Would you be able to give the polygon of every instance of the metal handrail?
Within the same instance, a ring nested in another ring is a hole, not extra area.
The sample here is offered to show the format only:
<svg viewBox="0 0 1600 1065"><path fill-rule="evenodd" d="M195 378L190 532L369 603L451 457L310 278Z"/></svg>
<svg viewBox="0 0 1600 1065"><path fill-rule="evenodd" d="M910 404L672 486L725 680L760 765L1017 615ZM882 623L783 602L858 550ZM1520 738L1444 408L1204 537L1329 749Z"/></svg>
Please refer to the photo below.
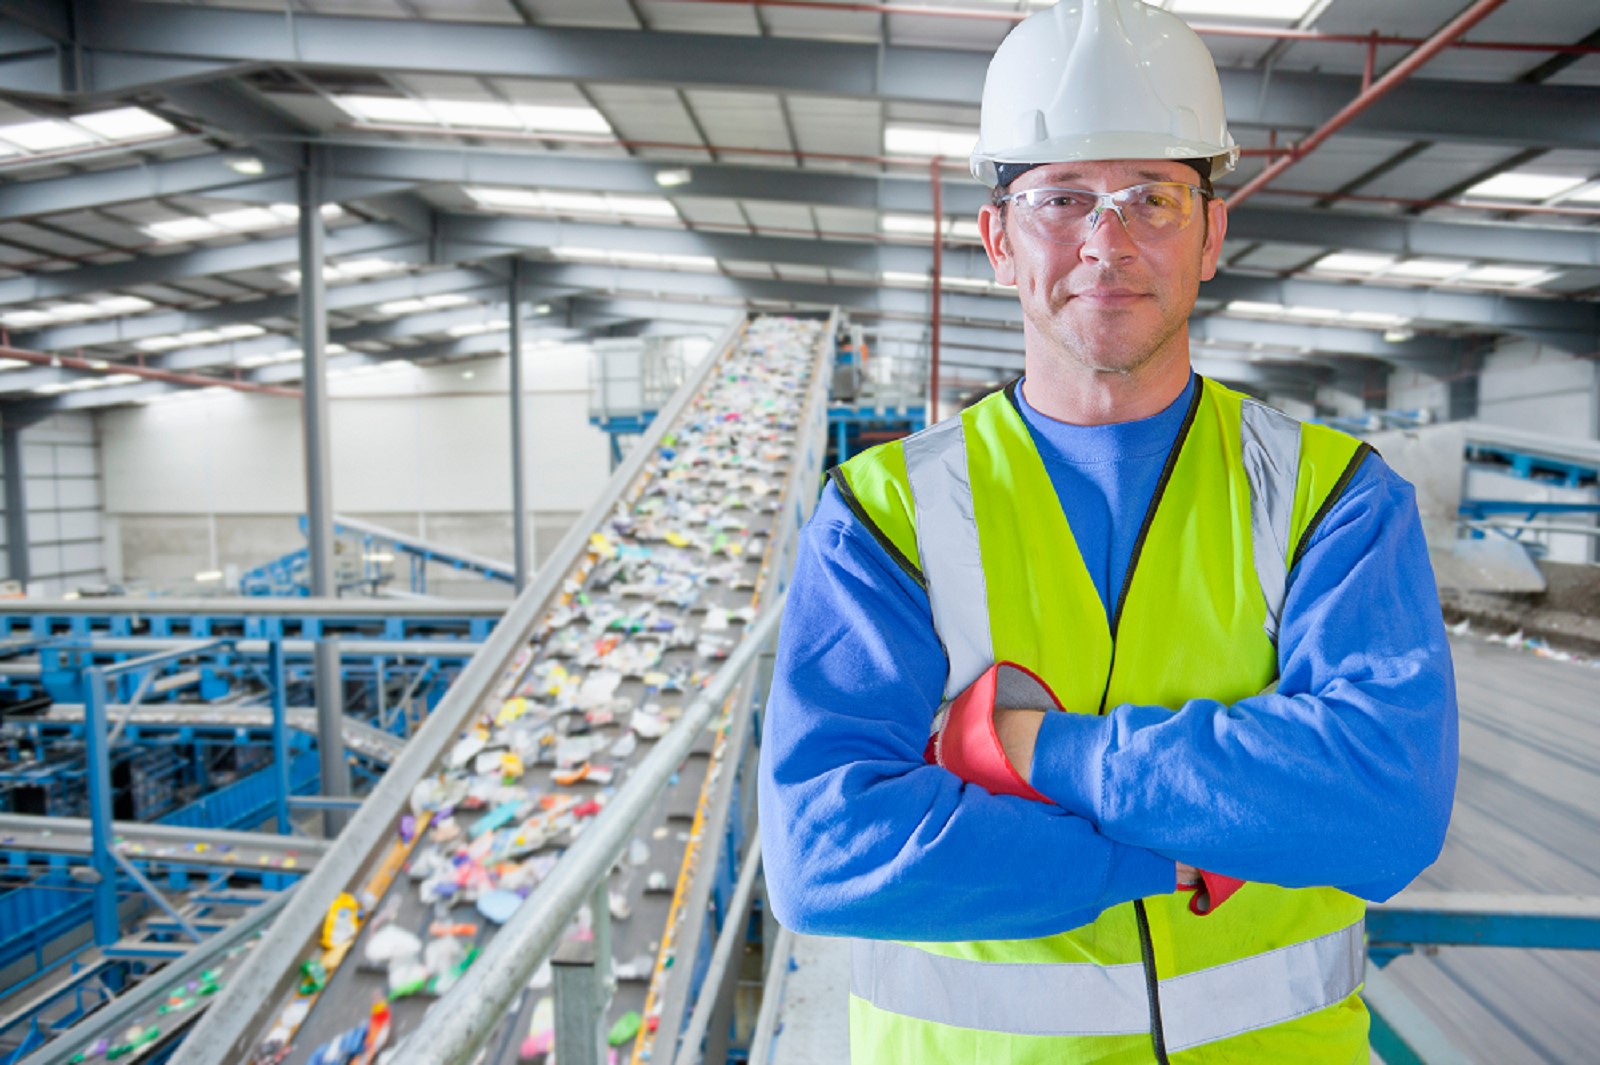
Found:
<svg viewBox="0 0 1600 1065"><path fill-rule="evenodd" d="M707 970L700 985L707 989L720 987L735 945L745 926L743 916L748 910L761 863L760 839L758 834L753 840L743 863L736 888L727 909L722 929L717 938ZM706 1035L717 998L714 994L702 994L696 1003L682 1038L673 1065L698 1065L702 1060L701 1045Z"/></svg>
<svg viewBox="0 0 1600 1065"><path fill-rule="evenodd" d="M391 837L415 784L431 771L437 758L500 680L507 662L526 644L586 550L589 535L604 520L654 455L655 449L741 332L743 320L733 323L614 473L607 490L569 529L547 563L495 626L480 652L470 662L340 834L340 844L299 887L294 898L257 949L250 971L226 991L177 1051L171 1065L201 1065L248 1060L255 1037L292 986L299 961L336 897L376 862L380 845Z"/></svg>
<svg viewBox="0 0 1600 1065"><path fill-rule="evenodd" d="M400 1046L393 1065L460 1065L474 1058L541 963L552 951L574 914L593 897L595 883L602 880L628 845L638 824L649 813L713 716L720 709L778 627L784 595L774 596L704 691L685 710L682 718L630 775L627 782L507 924L451 992L449 1007L430 1010L420 1027Z"/></svg>

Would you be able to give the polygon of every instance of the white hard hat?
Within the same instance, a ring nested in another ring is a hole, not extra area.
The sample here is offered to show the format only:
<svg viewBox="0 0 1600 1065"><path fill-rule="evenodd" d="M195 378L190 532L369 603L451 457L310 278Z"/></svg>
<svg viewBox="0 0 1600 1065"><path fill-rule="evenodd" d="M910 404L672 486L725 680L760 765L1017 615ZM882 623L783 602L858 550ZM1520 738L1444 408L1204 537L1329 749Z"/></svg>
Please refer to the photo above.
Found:
<svg viewBox="0 0 1600 1065"><path fill-rule="evenodd" d="M997 165L1121 159L1212 159L1212 174L1228 173L1237 162L1238 148L1227 128L1220 85L1212 57L1196 33L1179 17L1138 0L1065 0L1022 21L1004 39L989 65L983 96L979 138L971 158L972 174L991 188L1000 183Z"/></svg>

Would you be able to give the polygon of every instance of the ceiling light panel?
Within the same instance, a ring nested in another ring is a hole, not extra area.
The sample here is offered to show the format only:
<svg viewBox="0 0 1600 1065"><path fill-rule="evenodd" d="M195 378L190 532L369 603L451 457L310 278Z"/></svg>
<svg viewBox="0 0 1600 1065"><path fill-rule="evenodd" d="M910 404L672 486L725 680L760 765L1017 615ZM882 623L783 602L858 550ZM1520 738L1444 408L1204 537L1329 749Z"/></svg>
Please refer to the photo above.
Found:
<svg viewBox="0 0 1600 1065"><path fill-rule="evenodd" d="M1516 172L1511 172L1493 176L1469 188L1464 195L1468 198L1506 199L1536 202L1547 200L1587 184L1587 179L1556 175Z"/></svg>
<svg viewBox="0 0 1600 1065"><path fill-rule="evenodd" d="M83 128L106 140L117 141L138 139L175 133L175 126L141 108L128 107L76 116L72 120L73 124Z"/></svg>
<svg viewBox="0 0 1600 1065"><path fill-rule="evenodd" d="M94 143L94 137L87 131L69 123L52 120L43 120L0 127L0 138L17 147L32 152L45 152L83 146Z"/></svg>
<svg viewBox="0 0 1600 1065"><path fill-rule="evenodd" d="M1311 267L1318 272L1359 275L1371 275L1387 269L1396 262L1394 256L1339 252L1326 255Z"/></svg>
<svg viewBox="0 0 1600 1065"><path fill-rule="evenodd" d="M890 125L885 128L884 149L889 154L931 157L937 155L955 158L964 158L970 156L976 144L977 134L972 131L910 126Z"/></svg>
<svg viewBox="0 0 1600 1065"><path fill-rule="evenodd" d="M341 94L332 98L338 106L360 122L444 126L460 129L518 130L533 133L613 135L613 131L606 119L594 107L510 104L497 101L455 100L433 98L413 99Z"/></svg>

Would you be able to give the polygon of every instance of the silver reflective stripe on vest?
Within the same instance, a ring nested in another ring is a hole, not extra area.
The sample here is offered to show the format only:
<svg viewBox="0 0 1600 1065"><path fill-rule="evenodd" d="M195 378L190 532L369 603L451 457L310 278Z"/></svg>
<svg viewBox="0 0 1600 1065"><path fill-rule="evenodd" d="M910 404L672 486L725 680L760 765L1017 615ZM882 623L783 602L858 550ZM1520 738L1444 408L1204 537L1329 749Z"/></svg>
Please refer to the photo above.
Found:
<svg viewBox="0 0 1600 1065"><path fill-rule="evenodd" d="M945 688L947 696L963 691L993 663L986 590L968 472L962 420L959 415L906 439L903 445L909 485L914 501L916 536L922 571L926 582L935 629L945 649L950 666Z"/></svg>
<svg viewBox="0 0 1600 1065"><path fill-rule="evenodd" d="M1091 964L1038 964L980 962L937 955L896 942L858 939L852 943L851 993L880 1009L916 1019L964 1028L1037 1036L1081 1036L1142 1034L1150 1032L1150 1013L1142 963L1102 967Z"/></svg>
<svg viewBox="0 0 1600 1065"><path fill-rule="evenodd" d="M851 994L882 1010L923 1021L963 1028L1019 1035L1056 1037L1139 1034L1149 1032L1149 1010L1143 966L1138 963L1102 967L1091 964L992 963L938 956L898 942L859 940L852 944ZM1166 1048L1178 1051L1272 1026L1336 1005L1359 988L1364 966L1364 922L1360 921L1334 933L1196 972L1158 981Z"/></svg>
<svg viewBox="0 0 1600 1065"><path fill-rule="evenodd" d="M1344 929L1310 940L1201 971L1160 981L1161 1013L1167 1048L1175 1052L1288 1021L1341 1002L1360 987L1365 965L1364 922L1358 922Z"/></svg>
<svg viewBox="0 0 1600 1065"><path fill-rule="evenodd" d="M1251 525L1254 563L1266 606L1264 630L1276 645L1287 583L1290 534L1300 451L1300 425L1294 419L1247 397L1242 402L1241 440L1243 463L1251 491Z"/></svg>

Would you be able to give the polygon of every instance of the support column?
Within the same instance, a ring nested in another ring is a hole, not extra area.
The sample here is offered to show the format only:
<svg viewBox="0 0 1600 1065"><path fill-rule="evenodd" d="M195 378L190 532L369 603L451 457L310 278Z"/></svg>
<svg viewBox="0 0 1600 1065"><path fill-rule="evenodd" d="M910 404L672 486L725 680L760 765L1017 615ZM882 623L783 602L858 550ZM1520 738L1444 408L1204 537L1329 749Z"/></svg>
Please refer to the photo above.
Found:
<svg viewBox="0 0 1600 1065"><path fill-rule="evenodd" d="M520 258L514 256L511 261L511 275L509 287L509 349L510 371L509 377L512 490L512 517L514 548L513 552L515 591L519 596L525 588L529 577L526 521L527 513L524 463L525 447L524 392L522 342L522 264Z"/></svg>
<svg viewBox="0 0 1600 1065"><path fill-rule="evenodd" d="M25 593L30 576L29 542L22 433L20 428L7 425L0 430L0 447L3 451L4 499L9 577L19 582Z"/></svg>
<svg viewBox="0 0 1600 1065"><path fill-rule="evenodd" d="M339 643L337 639L325 637L318 641L315 652L318 741L320 776L319 794L329 797L345 797L351 795L349 768L345 752L343 732L343 691ZM336 837L349 819L349 811L342 809L327 809L323 812L325 837L331 839Z"/></svg>
<svg viewBox="0 0 1600 1065"><path fill-rule="evenodd" d="M92 921L94 940L98 946L108 946L120 938L117 890L117 869L112 851L114 833L108 712L109 696L107 679L99 669L89 669L86 676L87 684L84 727L86 768L91 835L90 864L95 876L92 892Z"/></svg>
<svg viewBox="0 0 1600 1065"><path fill-rule="evenodd" d="M320 211L322 203L321 156L309 149L305 164L297 173L300 286L300 334L302 355L303 427L306 473L310 596L325 597L333 595L331 476L329 466L329 411L327 391L327 316L326 289L323 275L325 231Z"/></svg>

